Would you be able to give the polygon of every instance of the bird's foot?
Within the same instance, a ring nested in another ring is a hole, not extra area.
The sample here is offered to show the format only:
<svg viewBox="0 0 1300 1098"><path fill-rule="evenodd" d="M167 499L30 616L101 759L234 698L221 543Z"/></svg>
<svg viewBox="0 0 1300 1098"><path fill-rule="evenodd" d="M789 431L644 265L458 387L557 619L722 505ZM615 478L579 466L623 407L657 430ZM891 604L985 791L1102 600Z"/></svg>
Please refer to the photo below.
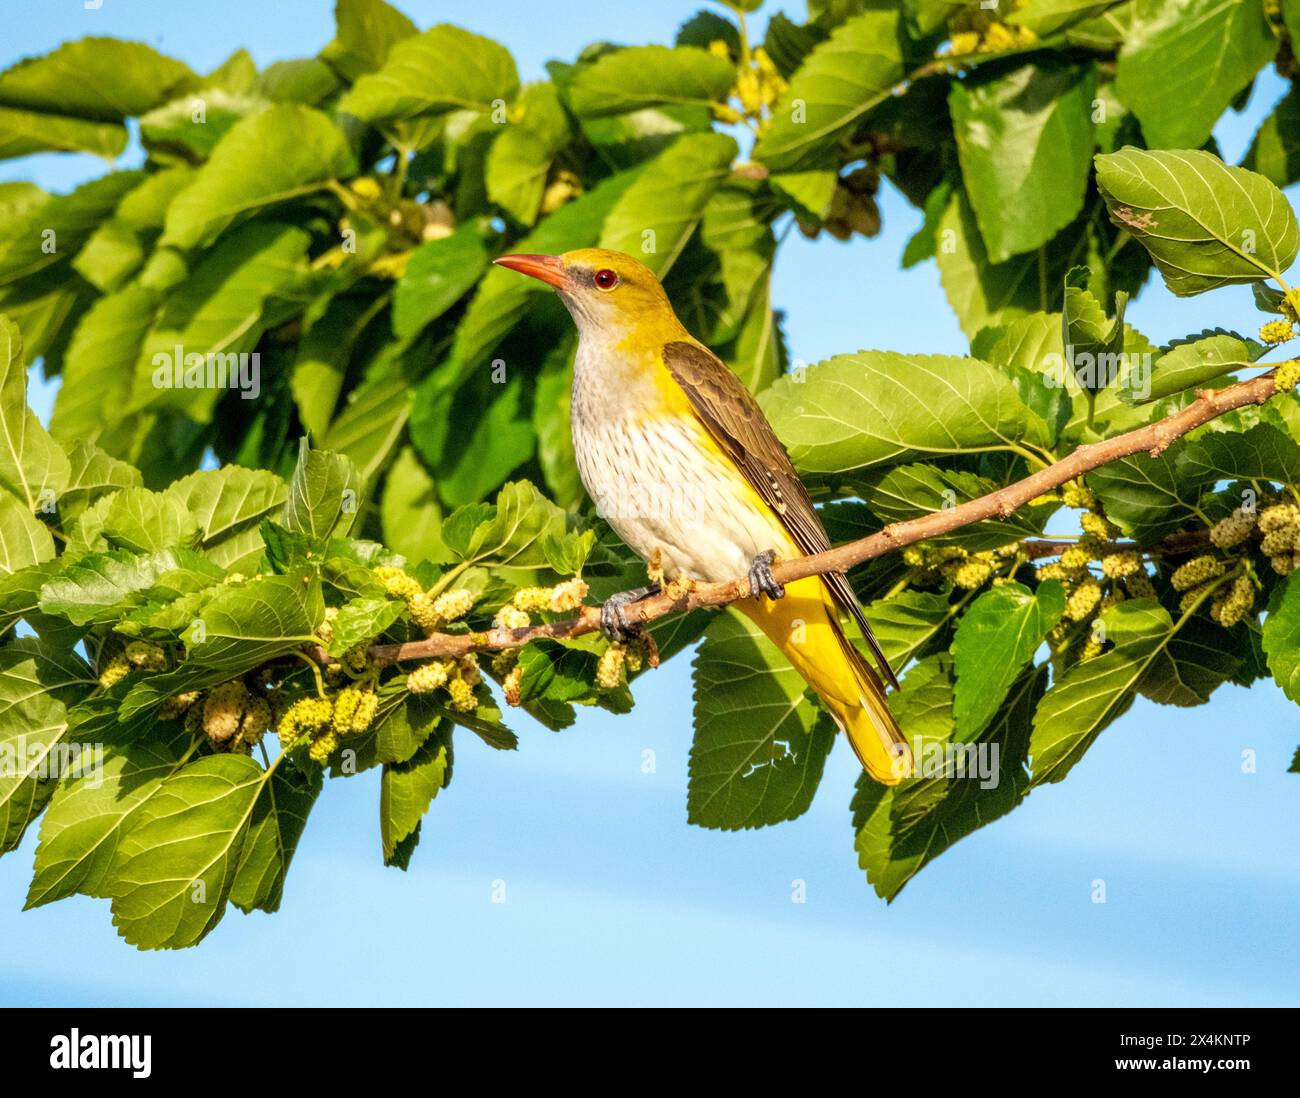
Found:
<svg viewBox="0 0 1300 1098"><path fill-rule="evenodd" d="M784 597L786 588L775 579L772 570L772 564L776 554L773 550L768 550L757 555L752 562L748 575L751 593L756 599L761 593L774 600Z"/></svg>
<svg viewBox="0 0 1300 1098"><path fill-rule="evenodd" d="M641 623L627 620L625 607L659 592L660 588L656 583L647 586L617 593L605 600L601 607L600 616L601 631L608 640L615 643L626 643L640 634L643 628Z"/></svg>

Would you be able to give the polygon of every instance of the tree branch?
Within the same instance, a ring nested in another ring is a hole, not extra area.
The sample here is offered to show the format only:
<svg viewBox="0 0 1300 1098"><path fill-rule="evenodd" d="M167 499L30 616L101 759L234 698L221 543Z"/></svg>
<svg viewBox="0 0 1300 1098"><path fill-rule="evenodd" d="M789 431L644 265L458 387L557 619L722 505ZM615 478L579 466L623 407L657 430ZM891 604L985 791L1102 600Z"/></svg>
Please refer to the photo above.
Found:
<svg viewBox="0 0 1300 1098"><path fill-rule="evenodd" d="M980 521L1007 518L1019 507L1092 469L1144 451L1156 457L1178 438L1222 414L1250 404L1262 404L1276 392L1273 371L1217 390L1199 390L1197 399L1187 407L1159 421L1109 439L1079 447L1072 454L1015 483L955 507L891 525L869 536L814 555L778 562L773 567L774 578L783 583L829 572L846 572L854 566L916 542L935 537ZM434 634L421 641L371 647L370 656L381 666L406 661L520 647L537 639L574 637L599 630L600 614L598 607L584 606L573 619L517 629L498 629L466 634ZM646 624L672 613L724 605L751 595L747 577L725 582L669 584L663 592L625 607L628 620ZM1032 555L1048 556L1066 546L1049 540L1038 543L1050 548ZM1201 541L1178 535L1180 546L1190 548Z"/></svg>

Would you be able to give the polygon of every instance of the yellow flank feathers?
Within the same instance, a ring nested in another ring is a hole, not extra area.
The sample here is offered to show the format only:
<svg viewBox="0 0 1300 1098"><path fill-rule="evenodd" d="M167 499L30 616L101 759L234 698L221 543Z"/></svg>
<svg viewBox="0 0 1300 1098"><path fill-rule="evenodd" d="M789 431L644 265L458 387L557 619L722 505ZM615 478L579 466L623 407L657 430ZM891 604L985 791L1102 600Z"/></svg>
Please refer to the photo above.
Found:
<svg viewBox="0 0 1300 1098"><path fill-rule="evenodd" d="M745 599L733 604L765 633L821 698L850 743L860 762L874 780L894 786L913 771L911 752L863 658L845 635L832 599L819 577L810 577L787 585L785 599Z"/></svg>

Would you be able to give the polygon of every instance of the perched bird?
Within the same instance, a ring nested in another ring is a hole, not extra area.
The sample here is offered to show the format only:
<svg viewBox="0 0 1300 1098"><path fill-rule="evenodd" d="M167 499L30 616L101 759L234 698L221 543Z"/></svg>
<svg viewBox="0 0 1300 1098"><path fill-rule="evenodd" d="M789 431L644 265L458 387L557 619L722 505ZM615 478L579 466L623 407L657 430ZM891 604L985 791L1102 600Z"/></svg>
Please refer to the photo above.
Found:
<svg viewBox="0 0 1300 1098"><path fill-rule="evenodd" d="M886 678L898 685L844 574L807 577L782 587L772 575L772 561L819 552L831 546L824 527L788 457L753 396L734 373L682 326L654 272L626 254L600 249L581 249L558 256L521 254L498 258L495 263L554 286L580 331L572 394L572 436L581 479L601 514L625 542L646 561L657 561L665 577L717 582L748 574L752 595L733 604L770 638L821 698L872 778L892 786L913 772L911 752L888 707L881 678L844 634L839 611L853 615ZM602 607L602 626L611 639L626 639L631 630L624 608L656 590L653 586L615 595Z"/></svg>

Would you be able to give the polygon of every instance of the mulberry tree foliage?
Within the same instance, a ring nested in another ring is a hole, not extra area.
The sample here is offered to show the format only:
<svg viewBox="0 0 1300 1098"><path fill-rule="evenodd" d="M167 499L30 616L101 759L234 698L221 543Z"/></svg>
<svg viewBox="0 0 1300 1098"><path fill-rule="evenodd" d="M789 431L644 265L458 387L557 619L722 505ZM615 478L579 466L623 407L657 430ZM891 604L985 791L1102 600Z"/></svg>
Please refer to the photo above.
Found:
<svg viewBox="0 0 1300 1098"><path fill-rule="evenodd" d="M771 645L731 612L661 618L640 644L611 645L596 633L459 656L393 661L393 644L557 621L645 577L582 493L567 432L574 331L549 290L489 265L493 255L604 246L638 255L662 278L683 321L757 393L839 542L991 493L1092 443L1164 418L1209 390L1278 364L1278 395L1049 490L1027 506L871 561L850 576L903 686L890 700L922 766L895 790L861 779L852 807L857 855L871 885L891 900L932 857L1068 772L1138 696L1169 706L1203 705L1218 687L1270 678L1300 703L1300 415L1289 361L1298 301L1285 279L1300 246L1295 215L1278 188L1300 180L1300 112L1295 85L1260 128L1241 168L1220 161L1210 133L1268 64L1292 80L1300 6L1287 0L954 3L949 0L810 0L807 11L772 12L759 39L749 1L698 13L669 44L591 46L524 84L505 45L447 24L422 29L382 0L338 0L336 35L315 54L258 69L244 50L206 74L140 43L85 37L0 72L0 158L52 151L98 153L110 167L67 195L0 183L0 842L10 851L36 828L31 907L78 893L106 899L122 937L141 948L191 946L234 907L274 911L323 780L379 769L378 841L386 864L408 866L433 798L452 780L454 738L470 734L503 751L518 746L505 715L518 706L553 730L573 724L581 705L625 714L649 665L694 647L695 725L686 813L696 825L728 829L776 824L808 809L835 739L831 722ZM924 213L901 263L933 263L971 348L967 358L861 350L791 373L770 274L789 228L825 242L878 234L882 180ZM1185 296L1250 282L1265 321L1258 334L1212 327L1159 347L1141 335L1138 293L1154 267L1168 292ZM48 426L27 409L26 367L62 379ZM998 759L990 782L951 764L965 757Z"/></svg>

